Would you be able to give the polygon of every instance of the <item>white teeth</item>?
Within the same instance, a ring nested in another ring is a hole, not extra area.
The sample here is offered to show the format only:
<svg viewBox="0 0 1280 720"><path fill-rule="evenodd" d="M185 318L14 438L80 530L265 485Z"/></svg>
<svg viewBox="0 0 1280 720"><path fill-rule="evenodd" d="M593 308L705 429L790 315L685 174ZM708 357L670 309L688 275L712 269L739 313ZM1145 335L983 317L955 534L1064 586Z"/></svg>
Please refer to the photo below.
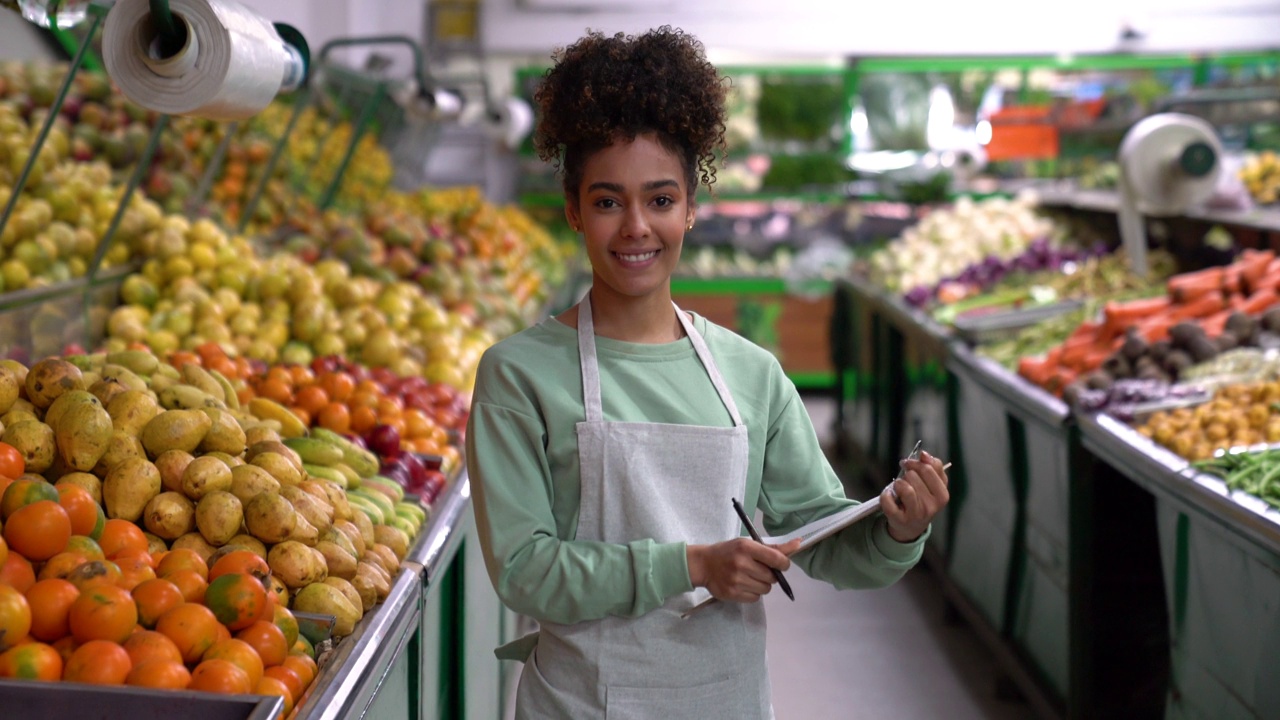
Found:
<svg viewBox="0 0 1280 720"><path fill-rule="evenodd" d="M618 257L627 262L643 262L655 257L658 251L652 251L640 254L629 254L617 253Z"/></svg>

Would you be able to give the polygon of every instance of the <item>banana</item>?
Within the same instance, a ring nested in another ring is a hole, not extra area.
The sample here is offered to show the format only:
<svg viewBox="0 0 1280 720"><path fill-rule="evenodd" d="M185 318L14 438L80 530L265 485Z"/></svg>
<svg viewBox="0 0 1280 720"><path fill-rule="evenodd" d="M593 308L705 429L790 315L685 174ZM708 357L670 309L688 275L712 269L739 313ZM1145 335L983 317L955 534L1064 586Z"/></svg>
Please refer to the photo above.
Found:
<svg viewBox="0 0 1280 720"><path fill-rule="evenodd" d="M303 468L310 476L332 482L344 489L348 489L346 479L344 475L333 468L304 462Z"/></svg>
<svg viewBox="0 0 1280 720"><path fill-rule="evenodd" d="M161 406L167 410L213 408L221 410L227 409L222 401L194 386L183 384L178 384L167 388L159 393L159 401Z"/></svg>
<svg viewBox="0 0 1280 720"><path fill-rule="evenodd" d="M212 378L216 381L221 388L224 399L230 410L240 410L240 404L238 394L229 379L218 371L213 369L206 370Z"/></svg>
<svg viewBox="0 0 1280 720"><path fill-rule="evenodd" d="M181 368L182 379L188 384L198 388L213 397L223 399L225 394L222 386L205 370L200 366L194 363L188 363Z"/></svg>
<svg viewBox="0 0 1280 720"><path fill-rule="evenodd" d="M167 363L161 363L153 373L153 381L155 377L165 377L179 382L182 379L181 374L178 369Z"/></svg>
<svg viewBox="0 0 1280 720"><path fill-rule="evenodd" d="M300 437L307 434L307 428L296 415L283 406L267 398L255 397L249 403L249 412L261 420L277 421L281 427L280 432L283 438Z"/></svg>
<svg viewBox="0 0 1280 720"><path fill-rule="evenodd" d="M150 389L158 393L181 383L181 382L165 375L155 374L150 379Z"/></svg>
<svg viewBox="0 0 1280 720"><path fill-rule="evenodd" d="M311 435L316 438L328 442L340 448L343 453L343 462L350 467L362 478L366 478L376 475L381 467L376 455L370 451L357 446L339 434L325 428L314 428Z"/></svg>
<svg viewBox="0 0 1280 720"><path fill-rule="evenodd" d="M103 380L112 380L122 385L129 390L147 390L147 383L142 378L127 368L123 366L115 364L105 364L101 371L101 376Z"/></svg>
<svg viewBox="0 0 1280 720"><path fill-rule="evenodd" d="M409 518L419 526L425 523L427 517L425 511L415 504L405 502L396 504L395 509L398 516Z"/></svg>
<svg viewBox="0 0 1280 720"><path fill-rule="evenodd" d="M390 492L396 502L404 501L404 488L398 483L391 479L380 475L376 475L365 480L365 485L375 489L382 488Z"/></svg>
<svg viewBox="0 0 1280 720"><path fill-rule="evenodd" d="M377 506L385 518L395 515L394 503L390 498L375 490L362 488L348 490L348 498L355 497L363 498L369 500Z"/></svg>
<svg viewBox="0 0 1280 720"><path fill-rule="evenodd" d="M385 524L385 517L379 507L370 500L361 496L356 496L348 494L348 502L352 509L364 513L374 525L381 525Z"/></svg>
<svg viewBox="0 0 1280 720"><path fill-rule="evenodd" d="M159 358L149 352L138 350L126 350L107 354L105 358L105 363L123 366L138 375L151 375L156 372L160 364Z"/></svg>
<svg viewBox="0 0 1280 720"><path fill-rule="evenodd" d="M294 450L305 463L327 467L331 467L343 461L344 456L342 450L334 444L312 437L293 437L284 439L283 443L288 447Z"/></svg>
<svg viewBox="0 0 1280 720"><path fill-rule="evenodd" d="M344 462L338 462L330 467L343 475L346 479L348 488L359 488L363 484L363 480L356 471Z"/></svg>
<svg viewBox="0 0 1280 720"><path fill-rule="evenodd" d="M402 516L396 515L388 524L402 531L412 540L417 535L419 528L414 522Z"/></svg>

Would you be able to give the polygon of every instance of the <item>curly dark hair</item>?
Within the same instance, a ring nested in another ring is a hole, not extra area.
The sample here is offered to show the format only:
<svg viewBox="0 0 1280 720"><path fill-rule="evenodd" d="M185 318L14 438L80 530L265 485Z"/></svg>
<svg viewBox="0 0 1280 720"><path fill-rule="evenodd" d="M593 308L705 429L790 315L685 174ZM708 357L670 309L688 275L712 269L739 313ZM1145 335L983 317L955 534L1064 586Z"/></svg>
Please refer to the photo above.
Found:
<svg viewBox="0 0 1280 720"><path fill-rule="evenodd" d="M691 35L665 26L634 37L619 33L611 37L595 31L554 54L555 64L545 75L534 97L540 115L533 140L540 159L554 162L563 179L566 195L576 200L586 158L620 138L632 140L638 135L653 131L662 145L681 157L686 173L686 185L691 199L699 182L711 187L715 180L715 152L724 152L726 80L707 59L703 45Z"/></svg>

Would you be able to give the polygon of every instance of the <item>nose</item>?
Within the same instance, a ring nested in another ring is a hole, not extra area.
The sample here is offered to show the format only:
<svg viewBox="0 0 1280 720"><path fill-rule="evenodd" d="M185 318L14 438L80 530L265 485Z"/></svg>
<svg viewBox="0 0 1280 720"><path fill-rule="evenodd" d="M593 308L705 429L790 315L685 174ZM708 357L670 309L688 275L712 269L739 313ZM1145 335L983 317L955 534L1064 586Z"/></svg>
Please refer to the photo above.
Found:
<svg viewBox="0 0 1280 720"><path fill-rule="evenodd" d="M650 230L649 224L642 204L631 204L626 211L622 228L622 233L624 237L633 238L643 238L648 237Z"/></svg>

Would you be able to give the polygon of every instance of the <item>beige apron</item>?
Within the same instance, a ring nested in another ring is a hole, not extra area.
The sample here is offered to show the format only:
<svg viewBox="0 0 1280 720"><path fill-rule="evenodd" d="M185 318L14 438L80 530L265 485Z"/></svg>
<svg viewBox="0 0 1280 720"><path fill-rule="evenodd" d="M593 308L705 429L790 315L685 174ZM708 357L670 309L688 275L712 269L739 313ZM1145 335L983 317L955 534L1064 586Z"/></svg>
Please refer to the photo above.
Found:
<svg viewBox="0 0 1280 720"><path fill-rule="evenodd" d="M536 648L527 661L518 689L517 718L708 720L765 720L773 717L765 655L765 618L762 604L720 603L684 621L679 615L709 596L703 588L671 598L661 607L638 618L611 617L568 625L542 623ZM603 421L599 371L589 293L579 308L578 333L587 420L577 425L581 473L581 507L576 539L623 544L647 538L662 543L710 544L738 537L743 531L729 499L745 499L748 453L747 429L702 337L678 307L675 311L732 420L732 428L669 424L608 422Z"/></svg>

